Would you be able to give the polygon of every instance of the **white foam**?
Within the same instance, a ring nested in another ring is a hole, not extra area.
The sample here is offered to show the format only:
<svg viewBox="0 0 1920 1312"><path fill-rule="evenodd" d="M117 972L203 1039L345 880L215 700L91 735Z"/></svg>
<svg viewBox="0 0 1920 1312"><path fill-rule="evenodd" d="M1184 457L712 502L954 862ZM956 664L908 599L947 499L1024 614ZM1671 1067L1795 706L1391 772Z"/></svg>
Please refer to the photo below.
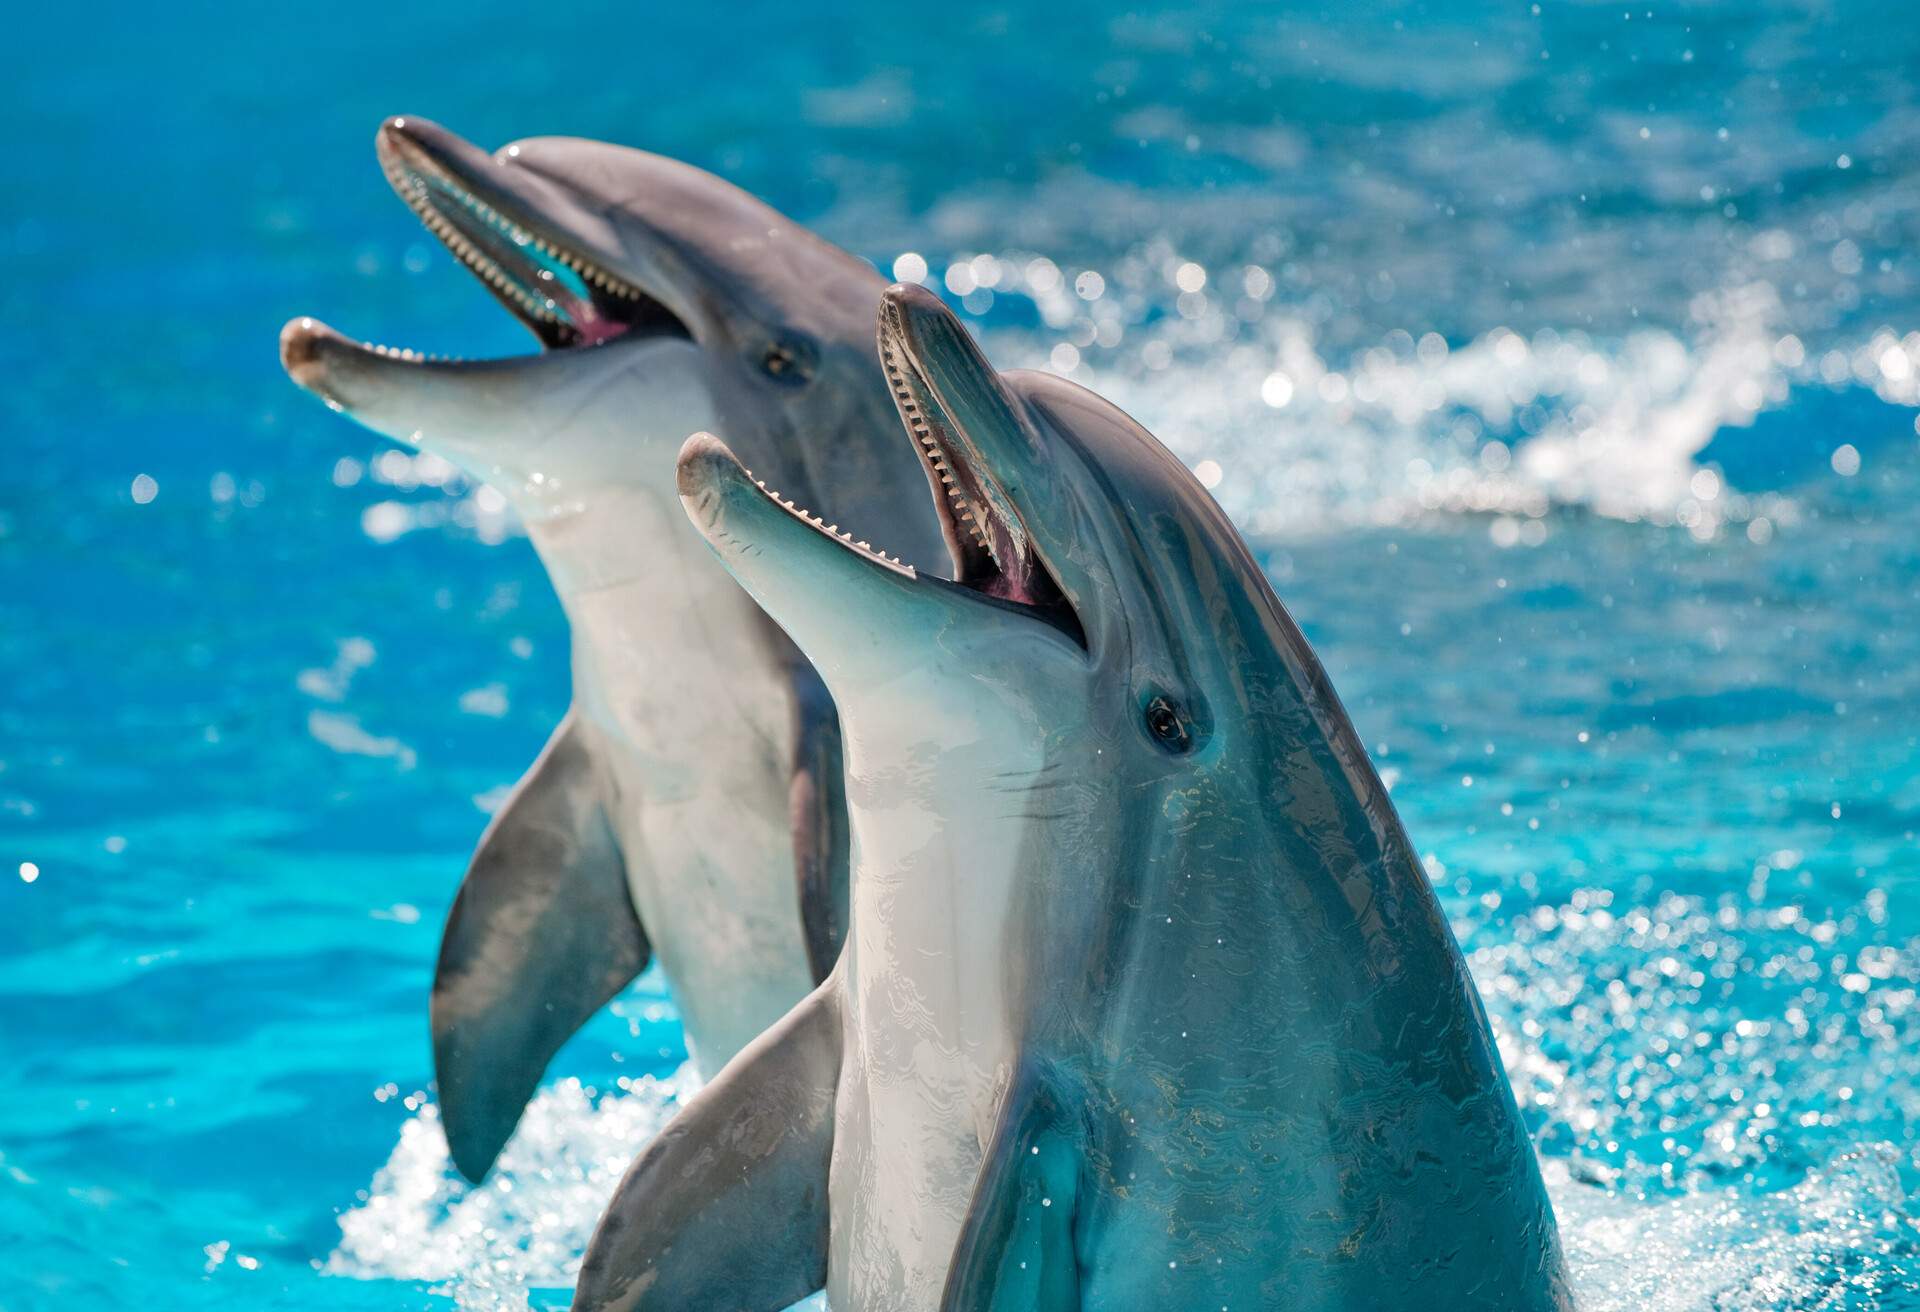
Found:
<svg viewBox="0 0 1920 1312"><path fill-rule="evenodd" d="M1117 351L1076 355L1067 372L1133 414L1194 468L1206 463L1215 495L1243 527L1259 536L1292 536L1356 525L1401 523L1436 514L1487 514L1541 520L1557 507L1576 507L1612 518L1681 525L1702 539L1763 514L1776 524L1795 515L1791 500L1770 491L1733 488L1702 465L1701 455L1721 430L1749 426L1762 411L1787 403L1795 387L1863 386L1894 404L1920 404L1920 335L1880 331L1815 359L1781 325L1780 296L1768 282L1754 282L1695 297L1686 334L1649 328L1613 340L1545 329L1528 336L1499 326L1451 350L1431 334L1397 330L1363 348L1339 351L1311 319L1262 308L1259 319L1231 327L1232 345L1211 344L1205 322L1226 318L1220 305L1195 308L1196 320L1168 319L1125 332ZM1029 345L1020 362L1059 369L1059 357ZM1535 545L1545 535L1514 532L1511 540Z"/></svg>
<svg viewBox="0 0 1920 1312"><path fill-rule="evenodd" d="M433 1282L465 1312L526 1312L534 1292L570 1289L594 1225L632 1157L696 1087L690 1066L667 1080L635 1080L630 1090L597 1098L572 1079L540 1090L488 1181L469 1187L452 1170L435 1106L422 1106L404 1126L393 1154L371 1183L364 1202L341 1216L342 1240L323 1269L335 1276ZM1823 1307L1844 1291L1868 1299L1898 1276L1894 1218L1905 1212L1896 1148L1880 1145L1846 1154L1787 1189L1755 1197L1734 1185L1650 1202L1575 1181L1562 1160L1544 1163L1577 1293L1584 1312L1768 1312L1784 1306ZM795 1309L825 1312L825 1300L817 1295Z"/></svg>
<svg viewBox="0 0 1920 1312"><path fill-rule="evenodd" d="M1636 1200L1571 1181L1563 1163L1546 1163L1547 1177L1581 1308L1591 1312L1775 1312L1783 1308L1874 1307L1888 1290L1903 1287L1902 1256L1912 1240L1891 1237L1906 1209L1894 1145L1880 1144L1843 1155L1790 1188L1755 1197L1732 1185L1656 1202Z"/></svg>
<svg viewBox="0 0 1920 1312"><path fill-rule="evenodd" d="M341 1215L341 1242L325 1266L330 1275L447 1282L463 1308L522 1308L529 1288L571 1287L591 1231L631 1159L699 1085L690 1065L665 1080L634 1080L627 1092L597 1098L577 1080L564 1080L539 1090L489 1178L470 1186L452 1168L436 1105L424 1105L403 1125L398 1145L369 1185L364 1202Z"/></svg>

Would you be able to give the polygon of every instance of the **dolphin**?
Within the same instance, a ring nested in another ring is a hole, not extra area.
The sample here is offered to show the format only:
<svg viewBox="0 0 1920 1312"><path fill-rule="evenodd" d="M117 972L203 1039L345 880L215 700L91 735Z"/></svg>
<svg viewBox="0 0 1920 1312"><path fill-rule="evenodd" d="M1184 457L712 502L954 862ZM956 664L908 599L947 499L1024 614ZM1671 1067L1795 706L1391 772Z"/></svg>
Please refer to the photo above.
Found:
<svg viewBox="0 0 1920 1312"><path fill-rule="evenodd" d="M310 318L293 320L281 333L282 364L298 383L373 430L447 457L500 491L520 514L571 626L573 702L551 740L483 835L445 927L430 1014L443 1123L457 1168L476 1181L490 1168L557 1048L655 957L672 985L697 1067L709 1075L813 987L835 960L845 920L846 840L837 717L815 673L706 550L679 508L671 461L688 432L713 427L793 491L824 495L846 524L887 539L910 561L947 557L920 463L901 445L885 378L871 356L871 318L885 284L874 270L726 182L680 162L603 143L554 137L518 141L493 156L420 118L392 118L378 130L377 155L390 182L430 229L540 341L542 352L497 361L446 361L354 342Z"/></svg>
<svg viewBox="0 0 1920 1312"><path fill-rule="evenodd" d="M707 1086L631 1166L587 1250L576 1309L777 1309L822 1283L836 1312L1150 1310L1567 1309L1571 1304L1553 1213L1479 997L1417 856L1321 665L1222 511L1181 464L1130 418L1082 387L1043 373L995 373L956 319L924 289L893 287L884 302L879 345L906 427L944 494L937 500L962 547L949 582L862 547L766 490L715 437L690 438L677 467L686 510L734 574L811 658L841 707L853 852L851 933L831 977Z"/></svg>

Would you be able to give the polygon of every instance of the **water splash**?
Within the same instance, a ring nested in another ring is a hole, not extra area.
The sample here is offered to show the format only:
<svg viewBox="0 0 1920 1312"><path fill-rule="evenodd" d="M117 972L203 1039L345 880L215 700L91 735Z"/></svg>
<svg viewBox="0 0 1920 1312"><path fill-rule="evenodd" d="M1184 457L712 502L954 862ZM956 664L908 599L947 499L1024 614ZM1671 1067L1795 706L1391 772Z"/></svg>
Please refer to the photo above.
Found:
<svg viewBox="0 0 1920 1312"><path fill-rule="evenodd" d="M462 1307L525 1307L527 1290L571 1287L593 1226L634 1155L670 1118L681 1102L700 1086L690 1064L666 1079L635 1079L623 1095L600 1097L576 1080L564 1080L539 1090L488 1178L476 1186L465 1183L451 1165L437 1106L425 1104L403 1125L399 1142L368 1188L366 1200L341 1217L341 1243L325 1264L329 1274L450 1283Z"/></svg>
<svg viewBox="0 0 1920 1312"><path fill-rule="evenodd" d="M1756 539L1798 517L1793 486L1741 485L1719 464L1716 441L1739 448L1757 419L1805 392L1856 393L1885 407L1920 408L1920 331L1828 334L1819 350L1791 331L1780 289L1766 280L1733 283L1692 297L1682 324L1609 334L1545 327L1526 333L1499 325L1456 345L1418 323L1365 336L1324 321L1307 305L1274 300L1276 273L1255 262L1211 271L1151 243L1107 272L1066 269L1030 253L955 258L945 283L974 287L960 302L979 305L977 280L990 264L1000 299L981 307L975 322L1004 364L1051 369L1085 383L1131 412L1189 463L1248 532L1266 539L1462 514L1501 516L1508 543L1541 544L1552 512L1572 508L1620 520L1682 526L1701 541L1764 520ZM1826 477L1830 458L1852 435L1811 433L1825 444L1805 466ZM1039 329L1012 329L1007 300L1030 299ZM1860 468L1834 459L1831 471L1848 478Z"/></svg>
<svg viewBox="0 0 1920 1312"><path fill-rule="evenodd" d="M1899 1152L1890 1144L1881 1144L1845 1154L1791 1188L1756 1196L1734 1188L1719 1188L1652 1204L1574 1183L1558 1165L1549 1163L1547 1176L1581 1307L1594 1312L1828 1312L1858 1308L1913 1308L1920 1239L1898 1172Z"/></svg>
<svg viewBox="0 0 1920 1312"><path fill-rule="evenodd" d="M946 289L1003 367L1043 368L1083 382L1130 412L1184 459L1249 534L1269 540L1456 515L1491 516L1501 545L1541 545L1555 512L1572 509L1623 521L1680 526L1702 542L1733 530L1763 541L1801 516L1797 485L1809 477L1851 477L1861 469L1852 431L1801 433L1817 444L1793 479L1755 479L1743 454L1764 438L1750 434L1760 416L1795 405L1812 392L1900 410L1920 407L1920 329L1797 335L1779 286L1760 278L1693 294L1678 324L1606 334L1580 329L1494 327L1455 344L1422 323L1376 331L1328 321L1315 299L1281 300L1282 272L1251 261L1208 270L1156 239L1099 268L1066 266L1031 250L953 255L940 275L916 252L894 260L894 273ZM419 529L445 529L497 544L519 531L491 489L416 472L406 456L386 451L372 468L383 486L427 499L378 501L364 510L364 532L383 543Z"/></svg>
<svg viewBox="0 0 1920 1312"><path fill-rule="evenodd" d="M1791 1186L1761 1195L1720 1184L1665 1199L1609 1190L1577 1178L1564 1160L1543 1163L1577 1291L1586 1312L1765 1312L1899 1306L1889 1300L1912 1288L1920 1263L1920 1235L1900 1177L1901 1154L1889 1143L1841 1153ZM630 1158L692 1090L690 1068L664 1081L637 1080L629 1092L595 1098L575 1080L541 1090L488 1182L469 1188L452 1173L435 1106L423 1106L407 1124L390 1160L374 1178L364 1203L341 1217L342 1241L324 1268L330 1275L432 1282L464 1312L524 1312L531 1307L564 1306L591 1230ZM816 1294L793 1312L826 1312L825 1298Z"/></svg>

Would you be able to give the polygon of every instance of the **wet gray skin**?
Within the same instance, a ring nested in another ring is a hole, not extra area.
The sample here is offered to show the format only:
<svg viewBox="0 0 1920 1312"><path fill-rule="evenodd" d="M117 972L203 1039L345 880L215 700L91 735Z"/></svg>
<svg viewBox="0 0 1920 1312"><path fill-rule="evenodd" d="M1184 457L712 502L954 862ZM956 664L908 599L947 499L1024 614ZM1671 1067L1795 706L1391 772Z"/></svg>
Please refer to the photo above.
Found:
<svg viewBox="0 0 1920 1312"><path fill-rule="evenodd" d="M854 854L852 931L833 976L702 1091L631 1168L588 1250L574 1304L580 1309L777 1309L823 1283L837 1312L1137 1310L1567 1309L1571 1304L1551 1208L1476 990L1411 844L1317 660L1224 515L1181 465L1129 418L1079 386L1044 374L995 374L953 317L921 288L889 291L879 340L904 418L943 486L960 541L957 585L896 565L841 539L764 492L717 439L695 436L679 458L683 502L725 563L815 662L842 709Z"/></svg>
<svg viewBox="0 0 1920 1312"><path fill-rule="evenodd" d="M563 603L573 637L574 705L481 842L445 930L431 1007L442 1120L458 1168L476 1180L492 1165L559 1044L655 956L671 981L697 1063L709 1075L810 989L833 963L845 924L846 840L837 718L815 674L706 550L677 503L672 458L690 431L718 430L766 475L921 563L946 557L922 467L902 444L884 376L871 355L871 320L884 284L874 271L724 181L676 161L603 143L555 138L521 141L492 156L421 119L391 119L377 134L378 157L391 184L451 250L540 341L543 351L500 361L443 361L354 342L308 318L286 325L280 348L289 375L337 409L381 433L445 456L504 493L518 511Z"/></svg>

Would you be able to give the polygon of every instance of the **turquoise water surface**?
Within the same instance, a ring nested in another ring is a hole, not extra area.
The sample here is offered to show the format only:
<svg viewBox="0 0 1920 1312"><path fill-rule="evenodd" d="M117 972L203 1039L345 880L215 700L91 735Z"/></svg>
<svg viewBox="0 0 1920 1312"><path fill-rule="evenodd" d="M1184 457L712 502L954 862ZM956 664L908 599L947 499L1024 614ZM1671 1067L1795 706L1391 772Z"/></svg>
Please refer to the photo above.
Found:
<svg viewBox="0 0 1920 1312"><path fill-rule="evenodd" d="M1920 19L1899 6L1515 4L1166 7L1125 12L1077 1L1029 8L579 8L329 6L122 15L47 5L13 17L0 342L0 1309L563 1307L586 1233L624 1164L687 1088L673 1002L651 975L565 1050L498 1174L477 1190L455 1183L434 1118L424 1002L440 926L473 841L568 702L565 627L528 544L459 476L332 416L280 376L275 332L301 312L379 340L474 356L533 345L387 191L370 144L384 114L421 112L484 144L557 131L640 144L722 172L894 274L944 287L1002 364L1053 367L1112 395L1186 458L1241 523L1329 667L1455 920L1544 1160L1587 1309L1920 1309L1920 219Z"/></svg>

